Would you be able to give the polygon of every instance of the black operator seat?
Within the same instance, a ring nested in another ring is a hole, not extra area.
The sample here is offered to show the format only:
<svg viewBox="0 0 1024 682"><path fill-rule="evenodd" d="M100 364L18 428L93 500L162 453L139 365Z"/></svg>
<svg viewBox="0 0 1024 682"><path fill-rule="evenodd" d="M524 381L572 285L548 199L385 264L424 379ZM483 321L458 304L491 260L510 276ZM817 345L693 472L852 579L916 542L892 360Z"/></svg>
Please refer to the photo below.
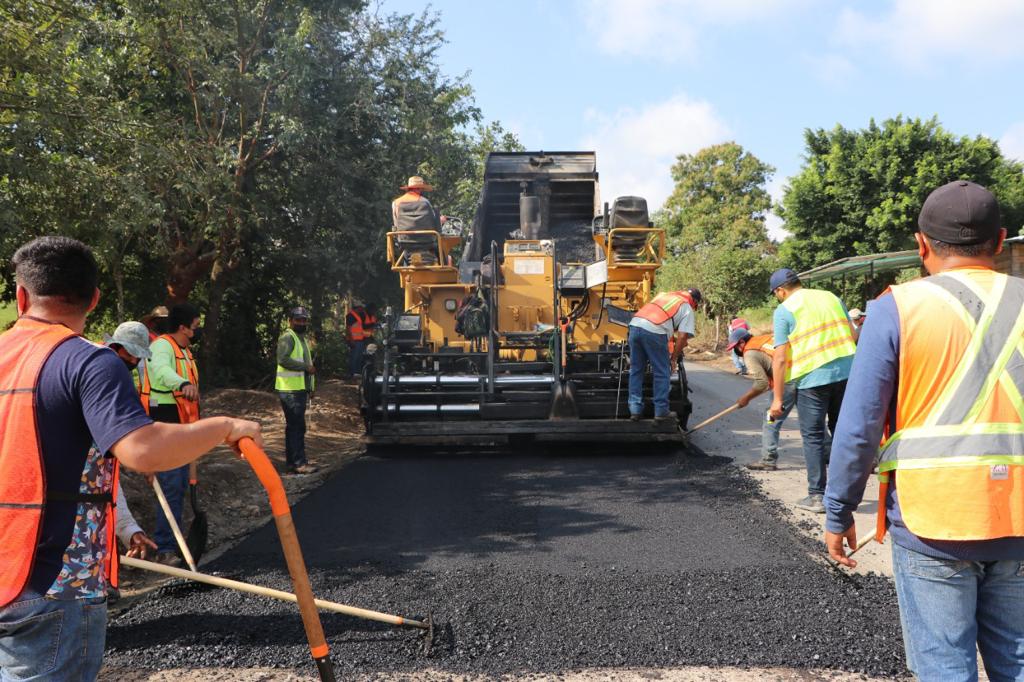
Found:
<svg viewBox="0 0 1024 682"><path fill-rule="evenodd" d="M635 227L648 228L651 224L647 204L645 198L634 196L623 196L614 200L610 214L610 229L625 227ZM610 246L614 262L631 263L640 262L646 248L648 235L644 233L613 234Z"/></svg>
<svg viewBox="0 0 1024 682"><path fill-rule="evenodd" d="M408 201L397 204L394 232L439 232L441 225L439 216L428 200L422 199L418 201ZM431 234L400 234L395 237L396 246L402 252L398 263L405 265L415 263L425 265L437 265L438 238Z"/></svg>

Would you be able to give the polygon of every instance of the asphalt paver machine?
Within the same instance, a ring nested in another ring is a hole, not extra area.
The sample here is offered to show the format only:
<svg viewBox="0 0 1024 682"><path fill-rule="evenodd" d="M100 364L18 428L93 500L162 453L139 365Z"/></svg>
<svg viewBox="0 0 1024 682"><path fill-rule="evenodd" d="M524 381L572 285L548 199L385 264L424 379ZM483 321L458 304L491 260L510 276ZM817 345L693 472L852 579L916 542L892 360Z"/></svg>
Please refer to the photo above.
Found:
<svg viewBox="0 0 1024 682"><path fill-rule="evenodd" d="M650 300L666 246L665 231L652 225L644 199L624 196L602 207L594 152L495 152L487 157L482 195L470 230L452 219L436 230L395 231L387 233L387 257L404 293L403 307L386 310L381 327L382 339L365 366L362 383L364 417L370 444L517 444L534 440L680 442L691 409L685 371L681 362L671 378L670 405L678 419L653 421L651 374L645 376L645 419L631 422L627 403L629 374L628 325L633 313Z"/></svg>

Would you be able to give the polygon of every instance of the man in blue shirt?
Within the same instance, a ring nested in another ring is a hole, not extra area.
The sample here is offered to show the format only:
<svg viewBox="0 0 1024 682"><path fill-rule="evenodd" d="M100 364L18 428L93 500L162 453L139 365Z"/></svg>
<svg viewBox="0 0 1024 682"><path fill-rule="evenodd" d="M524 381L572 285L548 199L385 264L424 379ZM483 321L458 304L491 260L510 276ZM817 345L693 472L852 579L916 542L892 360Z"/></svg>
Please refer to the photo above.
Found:
<svg viewBox="0 0 1024 682"><path fill-rule="evenodd" d="M977 654L979 650L991 680L1024 680L1024 539L998 526L1021 512L1014 497L1004 497L1014 466L999 461L1019 459L1024 451L999 441L997 456L976 450L977 436L963 435L963 425L992 441L986 426L1010 435L1019 424L1021 407L1002 398L1021 384L1019 359L1000 370L998 346L1006 342L1017 348L1022 339L998 330L1021 325L1021 305L1007 296L1022 297L1024 282L992 271L1005 235L994 196L978 185L959 180L935 190L926 201L919 217L918 251L931 277L896 287L874 301L860 339L838 425L824 503L827 510L825 540L831 558L848 567L857 563L845 554L843 543L855 548L858 538L853 518L879 454L879 444L888 425L890 434L878 468L891 477L881 503L892 541L893 566L909 669L922 681L978 680ZM915 433L928 436L923 457L903 450L910 468L900 468L899 444L913 443ZM981 532L973 528L968 540L954 527L981 517ZM994 379L971 385L971 375L987 377ZM913 494L924 479L924 497ZM981 398L959 394L962 386ZM994 407L1001 419L985 416ZM982 322L969 332L974 317ZM958 400L943 402L947 393Z"/></svg>
<svg viewBox="0 0 1024 682"><path fill-rule="evenodd" d="M795 272L789 269L780 269L771 275L770 288L781 304L774 312L773 401L769 412L776 420L785 417L784 394L787 383L794 382L797 392L796 402L807 472L808 496L796 503L796 507L816 513L824 513L823 499L833 434L855 350L853 331L845 308L838 298L829 292L804 288Z"/></svg>

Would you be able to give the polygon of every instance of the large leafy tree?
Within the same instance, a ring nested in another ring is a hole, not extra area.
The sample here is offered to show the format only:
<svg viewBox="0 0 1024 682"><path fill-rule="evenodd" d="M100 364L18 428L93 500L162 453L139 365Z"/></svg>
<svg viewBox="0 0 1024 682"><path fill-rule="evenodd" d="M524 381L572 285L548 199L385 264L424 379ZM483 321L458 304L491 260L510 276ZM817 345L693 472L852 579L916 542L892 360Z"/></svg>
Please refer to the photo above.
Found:
<svg viewBox="0 0 1024 682"><path fill-rule="evenodd" d="M912 248L917 215L929 191L954 179L969 179L991 188L999 198L1006 227L1015 236L1024 222L1024 165L1003 157L995 140L982 136L956 136L944 129L935 118L926 120L897 117L878 124L873 119L864 130L852 130L839 126L829 131L822 129L805 131L806 154L803 169L788 181L780 212L791 235L781 246L780 260L798 271L845 257Z"/></svg>
<svg viewBox="0 0 1024 682"><path fill-rule="evenodd" d="M329 316L337 301L350 292L372 298L395 288L383 258L383 234L389 227L389 203L402 179L420 170L439 186L438 205L463 210L479 192L478 163L483 149L515 142L497 124L485 125L465 79L444 74L435 57L444 39L436 14L390 15L363 10L361 0L247 0L213 4L187 0L110 0L87 4L71 0L26 0L0 4L7 40L0 42L0 221L0 260L30 237L47 233L72 234L93 246L102 260L105 298L94 325L137 316L156 303L191 299L207 306L206 376L223 381L255 380L268 374L273 338L285 307L297 301L314 305L314 321Z"/></svg>
<svg viewBox="0 0 1024 682"><path fill-rule="evenodd" d="M705 148L695 154L679 156L672 169L675 188L657 219L667 229L671 256L660 276L660 289L695 286L702 290L712 316L716 318L732 315L743 308L763 301L768 277L774 263L774 247L767 235L766 218L772 202L765 186L775 170L733 141Z"/></svg>

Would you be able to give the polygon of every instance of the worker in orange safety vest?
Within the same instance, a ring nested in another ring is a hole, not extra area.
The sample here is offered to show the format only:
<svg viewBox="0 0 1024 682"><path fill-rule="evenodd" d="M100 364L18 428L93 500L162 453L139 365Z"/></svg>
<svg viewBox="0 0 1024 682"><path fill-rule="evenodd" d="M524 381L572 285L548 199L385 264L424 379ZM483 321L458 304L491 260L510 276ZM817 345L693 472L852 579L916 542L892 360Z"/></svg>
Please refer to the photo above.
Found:
<svg viewBox="0 0 1024 682"><path fill-rule="evenodd" d="M695 334L694 312L703 299L700 291L695 288L659 294L634 314L629 326L630 367L628 400L631 421L641 420L645 411L643 388L647 364L651 366L653 382L653 413L655 421L662 421L674 418L669 409L670 378L672 369L676 366L689 338Z"/></svg>
<svg viewBox="0 0 1024 682"><path fill-rule="evenodd" d="M186 464L223 442L233 444L246 435L262 442L258 424L219 416L187 426L154 424L143 410L127 368L114 352L81 337L87 317L99 301L98 268L92 252L82 243L65 237L41 237L21 247L13 256L18 320L0 339L0 548L0 679L27 679L42 674L53 680L95 680L100 671L105 638L107 586L116 582L116 555L107 529L114 525L115 460L141 472L161 471Z"/></svg>
<svg viewBox="0 0 1024 682"><path fill-rule="evenodd" d="M920 680L978 680L978 651L991 680L1021 680L1024 665L1024 354L1024 280L997 272L993 267L1006 235L995 196L976 183L960 180L939 187L926 198L918 218L917 251L929 276L893 287L872 303L870 317L864 325L835 436L826 495L826 543L830 556L847 567L856 565L843 548L858 545L853 517L877 458L880 483L879 516L873 535L880 542L887 531L891 534L893 569L909 669Z"/></svg>
<svg viewBox="0 0 1024 682"><path fill-rule="evenodd" d="M349 350L349 372L348 379L361 376L366 348L372 341L377 328L377 318L375 314L375 305L371 303L365 305L355 300L352 307L346 315L346 337Z"/></svg>

